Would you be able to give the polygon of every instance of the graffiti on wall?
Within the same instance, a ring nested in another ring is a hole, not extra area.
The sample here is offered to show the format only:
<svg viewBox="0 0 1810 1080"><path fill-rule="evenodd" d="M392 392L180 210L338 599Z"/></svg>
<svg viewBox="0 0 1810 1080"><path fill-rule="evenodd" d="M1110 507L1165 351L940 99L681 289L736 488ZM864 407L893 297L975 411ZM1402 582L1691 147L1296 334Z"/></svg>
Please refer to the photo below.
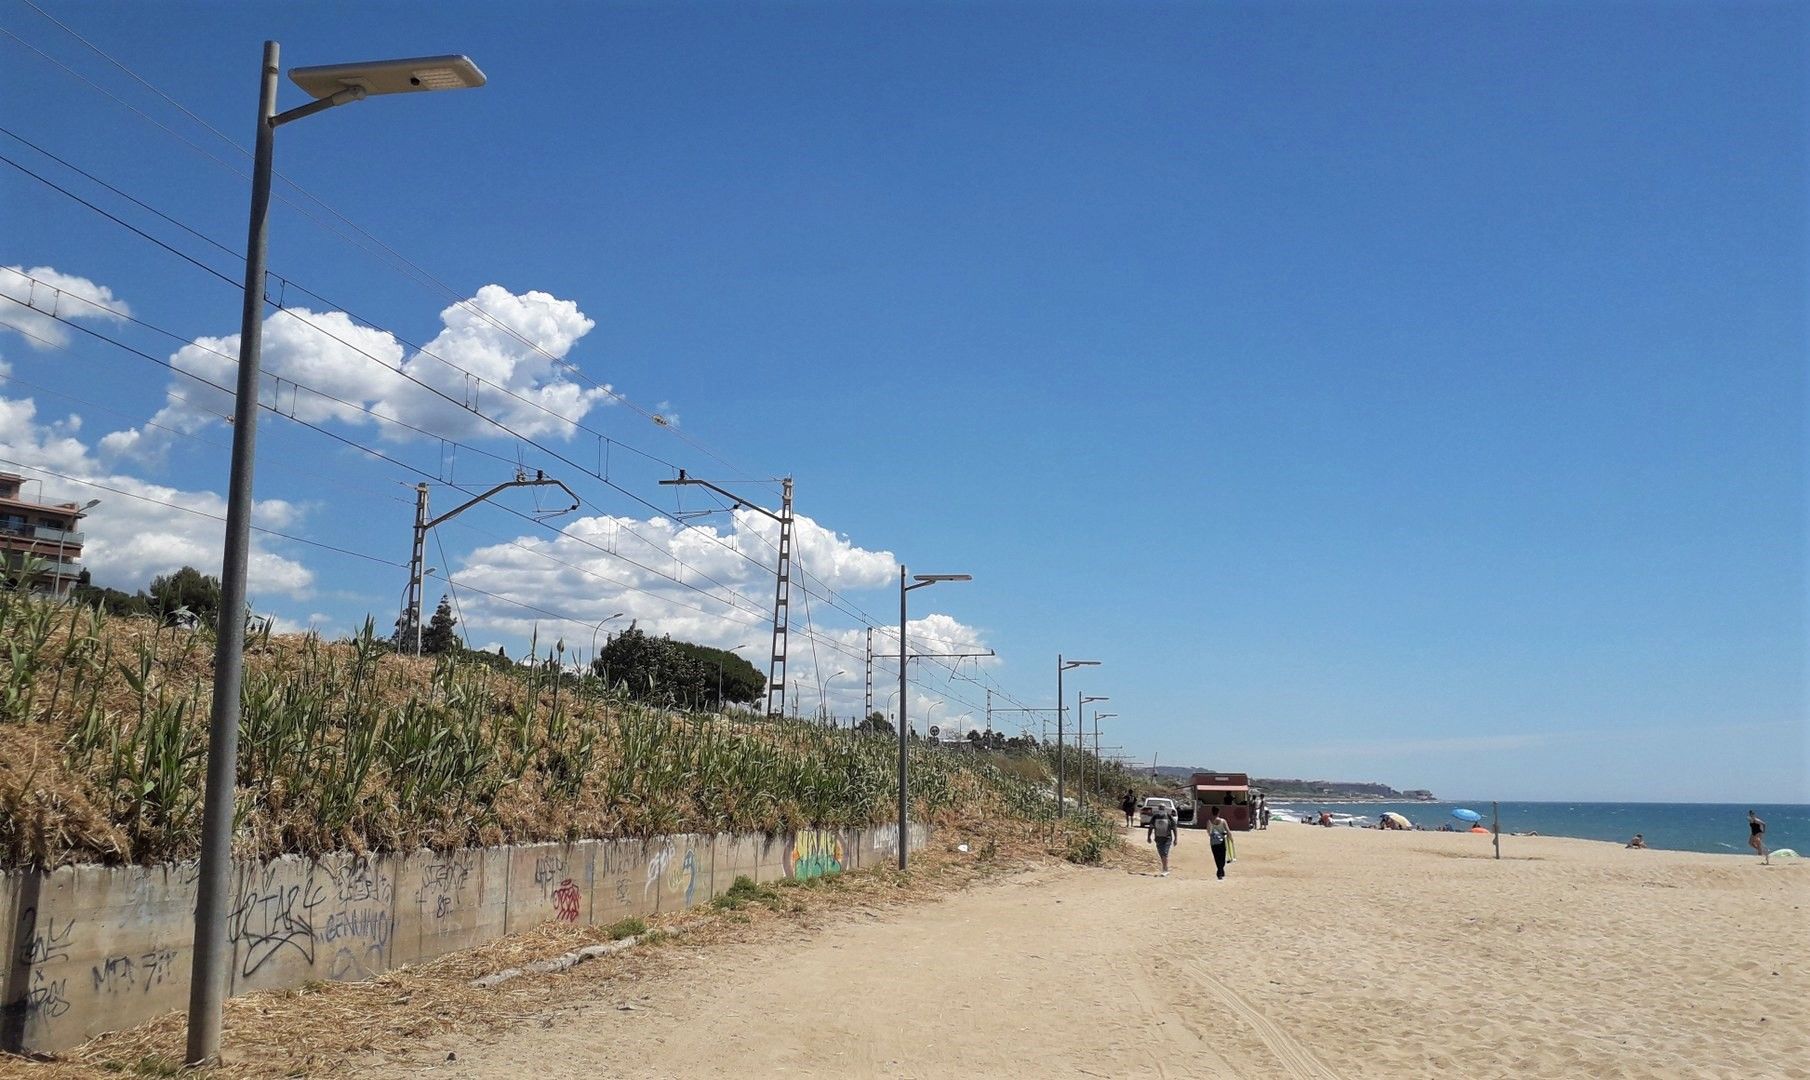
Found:
<svg viewBox="0 0 1810 1080"><path fill-rule="evenodd" d="M239 975L250 978L278 957L291 952L311 967L315 959L314 910L326 901L325 889L310 875L300 882L285 880L292 876L279 864L254 869L242 877L237 902L229 915L229 937L240 960Z"/></svg>
<svg viewBox="0 0 1810 1080"><path fill-rule="evenodd" d="M665 893L682 893L684 907L688 908L694 905L699 865L695 849L689 845L684 849L682 857L671 860L672 869L666 878Z"/></svg>
<svg viewBox="0 0 1810 1080"><path fill-rule="evenodd" d="M619 911L626 912L632 909L631 887L631 873L637 866L636 853L627 844L606 842L599 845L595 856L593 890L607 890Z"/></svg>
<svg viewBox="0 0 1810 1080"><path fill-rule="evenodd" d="M657 895L661 878L672 864L677 850L676 845L669 839L658 844L655 849L647 856L645 869L644 898Z"/></svg>
<svg viewBox="0 0 1810 1080"><path fill-rule="evenodd" d="M229 918L229 936L239 957L239 976L250 978L280 959L291 958L313 969L321 946L332 946L335 956L328 966L330 975L339 970L352 970L357 978L383 968L394 926L392 880L372 860L362 858L311 865L300 873L295 865L279 863L253 869L241 877L238 901Z"/></svg>
<svg viewBox="0 0 1810 1080"><path fill-rule="evenodd" d="M333 908L326 912L320 926L320 943L334 950L328 969L328 978L344 981L366 978L385 969L395 922L393 913L394 885L392 878L373 859L359 858L341 862L327 862L324 867L331 882L334 900Z"/></svg>
<svg viewBox="0 0 1810 1080"><path fill-rule="evenodd" d="M36 907L27 907L19 918L21 927L18 962L27 965L41 965L68 959L74 926L73 918L65 919L60 925L54 915L43 918L41 926Z"/></svg>
<svg viewBox="0 0 1810 1080"><path fill-rule="evenodd" d="M428 943L444 948L482 944L508 926L552 920L568 924L695 906L736 876L731 867L772 871L778 854L786 875L800 881L846 871L873 851L895 851L899 832L886 826L859 833L815 830L776 835L677 836L558 847L548 845L358 859L342 856L237 864L229 923L232 990L299 985L309 979L356 980L380 975ZM19 895L13 925L1 925L6 996L0 1006L0 1044L10 1049L55 1051L98 1033L181 1007L188 980L187 920L164 911L193 904L193 864L87 871L59 887L54 910ZM725 874L712 876L715 851L723 852ZM486 889L486 875L513 870ZM411 899L423 921L407 922ZM449 920L434 928L429 916Z"/></svg>
<svg viewBox="0 0 1810 1080"><path fill-rule="evenodd" d="M23 980L20 996L3 1004L4 1033L8 1044L12 1043L25 1024L53 1020L66 1014L71 1006L67 991L69 980L65 972L74 938L75 920L71 917L60 922L52 915L40 919L37 908L29 906L21 910L17 926L18 946L12 959L22 968L30 969L29 978Z"/></svg>
<svg viewBox="0 0 1810 1080"><path fill-rule="evenodd" d="M795 834L794 841L787 850L785 859L786 875L798 881L840 873L844 866L844 850L839 834L826 830L801 830Z"/></svg>
<svg viewBox="0 0 1810 1080"><path fill-rule="evenodd" d="M443 919L462 903L464 891L472 873L474 858L468 851L436 856L424 863L421 870L421 883L416 892L415 901L419 910L437 920Z"/></svg>
<svg viewBox="0 0 1810 1080"><path fill-rule="evenodd" d="M565 878L553 891L552 898L555 920L563 922L576 922L579 917L582 898L580 888L569 878Z"/></svg>
<svg viewBox="0 0 1810 1080"><path fill-rule="evenodd" d="M112 995L135 991L147 994L174 974L176 951L170 948L155 947L138 954L119 954L107 957L90 968L90 978L94 993Z"/></svg>
<svg viewBox="0 0 1810 1080"><path fill-rule="evenodd" d="M549 896L558 883L566 878L566 862L562 855L556 854L539 855L535 861L534 884L541 889L544 898Z"/></svg>

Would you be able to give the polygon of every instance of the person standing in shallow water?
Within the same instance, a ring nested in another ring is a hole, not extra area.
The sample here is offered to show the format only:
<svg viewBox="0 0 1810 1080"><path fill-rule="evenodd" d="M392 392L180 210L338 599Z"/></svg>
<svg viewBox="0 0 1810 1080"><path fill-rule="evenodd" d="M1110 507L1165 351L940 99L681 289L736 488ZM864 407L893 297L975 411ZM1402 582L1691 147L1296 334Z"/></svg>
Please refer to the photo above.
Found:
<svg viewBox="0 0 1810 1080"><path fill-rule="evenodd" d="M1216 866L1217 878L1221 880L1225 879L1225 868L1227 860L1227 844L1230 833L1230 825L1221 815L1218 807L1213 807L1207 825L1211 850Z"/></svg>
<svg viewBox="0 0 1810 1080"><path fill-rule="evenodd" d="M1766 865L1770 864L1769 853L1766 846L1764 837L1766 824L1751 808L1748 814L1748 821L1750 828L1750 845L1761 858Z"/></svg>

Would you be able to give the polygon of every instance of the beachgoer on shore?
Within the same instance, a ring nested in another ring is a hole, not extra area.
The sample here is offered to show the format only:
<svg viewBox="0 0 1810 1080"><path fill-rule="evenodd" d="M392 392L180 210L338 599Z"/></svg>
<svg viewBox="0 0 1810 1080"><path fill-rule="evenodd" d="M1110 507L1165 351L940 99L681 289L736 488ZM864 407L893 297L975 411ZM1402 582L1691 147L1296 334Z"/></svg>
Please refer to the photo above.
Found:
<svg viewBox="0 0 1810 1080"><path fill-rule="evenodd" d="M1770 859L1764 838L1766 824L1751 808L1748 813L1748 821L1750 828L1750 839L1749 844L1762 859L1764 864L1770 865Z"/></svg>
<svg viewBox="0 0 1810 1080"><path fill-rule="evenodd" d="M1169 876L1169 854L1176 841L1176 823L1168 809L1158 806L1153 810L1146 832L1147 843L1152 842L1156 845L1161 865L1160 876Z"/></svg>
<svg viewBox="0 0 1810 1080"><path fill-rule="evenodd" d="M1128 789L1121 801L1121 808L1125 818L1125 824L1127 828L1131 828L1132 820L1137 808L1137 802L1133 789Z"/></svg>
<svg viewBox="0 0 1810 1080"><path fill-rule="evenodd" d="M1218 807L1213 807L1207 824L1210 845L1216 867L1217 879L1224 880L1230 834L1230 824L1221 816Z"/></svg>
<svg viewBox="0 0 1810 1080"><path fill-rule="evenodd" d="M1267 804L1260 803L1258 828L1266 831L1270 820L1270 810Z"/></svg>
<svg viewBox="0 0 1810 1080"><path fill-rule="evenodd" d="M1647 847L1642 834L1636 833L1632 838L1625 846L1630 849L1644 849Z"/></svg>

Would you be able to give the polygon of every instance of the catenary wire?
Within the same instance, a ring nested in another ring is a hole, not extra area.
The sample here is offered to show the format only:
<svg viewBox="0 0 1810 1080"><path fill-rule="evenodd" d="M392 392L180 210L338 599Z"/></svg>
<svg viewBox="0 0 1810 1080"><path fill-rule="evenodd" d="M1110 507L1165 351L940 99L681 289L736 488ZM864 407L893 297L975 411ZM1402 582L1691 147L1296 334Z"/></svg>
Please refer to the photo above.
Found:
<svg viewBox="0 0 1810 1080"><path fill-rule="evenodd" d="M205 270L236 288L239 284L218 271L155 237L111 214L99 207L12 160L0 154L0 160L5 160L8 164L45 184L53 189L138 235L152 243ZM73 169L82 175L116 193L190 233L219 248L230 253L231 249L176 219L155 209L85 171L70 165L62 159L7 130L5 133L64 165ZM315 292L297 284L297 289L332 307L338 308L349 317L370 327L389 334L400 343L413 349L419 354L428 356L469 377L477 380L480 387L485 383L482 378L418 345L413 344L395 335L395 333L367 319L345 310L343 305L339 305ZM537 409L564 422L572 425L593 435L601 441L628 449L650 459L675 468L673 464L630 445L621 442L560 415L531 400L513 392L508 388L492 383L491 385L513 399ZM801 566L801 576L806 584L801 589L808 604L811 594L808 582L815 579L826 594L825 600L838 610L867 624L874 622L871 616L857 608L850 605L825 581L812 575ZM342 339L307 319L295 314L294 310L285 307L279 303L278 308L289 312L291 316L310 326L318 332L355 351L390 370L402 374L417 384L438 394L450 403L454 400L446 393L385 364L378 358ZM606 476L601 476L560 455L554 455L573 467L597 477L607 484L636 500L651 510L670 518L685 528L696 528L695 523L686 521L675 514L671 514L659 507L609 480ZM749 561L754 561L738 548L729 545L713 532L702 534L708 536L729 550ZM503 425L497 425L513 436L550 453L550 449ZM115 317L132 318L122 313L98 304L81 297L75 297L91 304ZM944 642L949 647L962 648L979 647L977 643L963 642ZM756 532L754 537L769 548L776 551L771 541L767 540L764 535ZM399 420L394 421L431 438L436 436ZM190 339L166 331L158 330L174 339L190 343ZM270 275L287 285L296 284L279 275L274 274ZM659 546L636 534L641 539L659 551ZM159 329L143 323L139 320L131 319L152 329ZM325 397L332 397L309 388L313 392ZM339 401L340 404L357 408L346 402ZM231 361L236 362L236 357L224 357ZM279 376L271 376L279 381L285 381ZM727 588L723 583L713 581L717 585ZM683 561L674 555L672 556L683 565ZM447 440L441 437L443 442ZM369 413L374 416L378 414Z"/></svg>
<svg viewBox="0 0 1810 1080"><path fill-rule="evenodd" d="M167 251L202 269L236 287L238 287L237 283L232 281L232 279L181 251L157 238L120 219L101 208L49 180L30 170L9 158L5 158L0 155L0 160L4 160L15 168L41 181L51 188L109 219L147 240L153 243ZM610 486L619 490L640 502L648 508L660 513L664 516L672 518L682 527L689 528L696 527L691 523L679 518L650 503L631 492L630 492L604 477L598 476L595 472L580 465L551 450L551 449L510 429L505 425L498 424L498 426L514 437L535 446L543 451L549 453L582 472L584 472L600 479ZM801 576L807 581L816 580L823 589L826 594L826 602L831 603L833 607L862 621L869 624L875 621L868 615L864 612L857 609L852 609L835 590L822 579L809 574L808 570L804 568L801 561ZM232 250L220 244L196 230L184 225L175 219L152 208L149 205L126 194L115 187L102 181L83 170L75 169L76 171L116 193L155 214L165 220L177 225L186 231L209 243L226 251ZM372 362L383 363L375 357L371 357L369 353L354 346L328 331L315 324L310 323L307 319L298 316L292 311L288 311L291 315L310 325L318 332L349 347L373 360ZM654 460L662 460L652 455L645 454L645 452L597 432L592 432L601 440L605 440L611 444L621 446L643 454ZM752 561L750 557L740 550L729 545L714 533L713 531L704 534L710 537L716 542L721 544L741 557ZM509 396L528 404L532 405L552 415L558 416L542 406L521 397L508 390L507 387L496 387L504 392ZM425 388L437 393L450 402L452 401L451 397L438 389L427 385L418 380L410 379ZM95 304L91 301L87 301L86 298L74 297L77 299L81 299L104 311L112 315L124 317L119 312L108 309L103 305ZM997 691L1009 700L1017 700L1010 693L1001 688L996 687ZM333 306L331 301L328 301L307 289L298 287L300 291L306 292L327 303ZM809 600L812 594L808 586L800 591L804 593L808 608ZM656 550L664 550L644 537L637 536ZM456 365L451 364L441 358L434 356L433 358L447 364L456 370L465 371ZM670 551L666 553L672 557L683 567L684 561ZM951 673L952 678L958 673L957 669L959 665L947 666ZM771 542L766 540L767 539L756 532L757 539L771 547ZM417 346L413 346L417 352L432 356L432 353ZM40 148L26 140L18 140L33 148L44 152ZM975 643L947 643L953 645L957 645L965 647L975 645ZM45 151L46 156L50 156L53 160L57 160L61 164L68 164ZM536 348L536 350L545 353L545 350L540 348L532 342L527 342L523 339L528 344ZM416 427L416 430L429 437L437 437ZM817 636L814 632L807 635L811 641L815 642ZM298 386L301 384L295 384L293 380L285 380L280 377L272 376L280 381L289 381ZM569 423L573 423L577 426L581 426L563 417L558 417L563 421ZM287 279L280 278L280 275L271 275L279 280L287 283ZM413 427L397 419L395 422L401 424L406 427ZM378 414L372 413L368 410L361 410L366 412L375 417ZM387 370L396 371L396 369L384 365ZM176 335L172 335L187 343L188 339L183 339ZM307 388L313 393L321 393L311 388ZM495 423L497 422L486 416L485 419ZM378 329L383 329L375 324L369 324ZM520 334L511 334L520 340ZM289 310L289 309L279 306L279 310ZM321 394L321 396L331 398L331 395L327 395ZM440 436L442 442L449 441ZM282 413L278 410L278 415L288 415ZM349 317L358 318L357 316L353 316L347 313ZM817 658L814 655L814 667ZM369 320L363 320L358 320L369 323ZM469 377L471 372L465 372ZM180 370L172 367L172 370ZM722 583L718 582L716 583L722 586ZM9 131L7 134L14 134ZM67 167L75 168L72 165ZM391 336L395 336L392 331ZM184 372L184 374L192 374L190 373ZM291 419L297 419L292 416ZM405 373L398 373L403 374L407 377Z"/></svg>

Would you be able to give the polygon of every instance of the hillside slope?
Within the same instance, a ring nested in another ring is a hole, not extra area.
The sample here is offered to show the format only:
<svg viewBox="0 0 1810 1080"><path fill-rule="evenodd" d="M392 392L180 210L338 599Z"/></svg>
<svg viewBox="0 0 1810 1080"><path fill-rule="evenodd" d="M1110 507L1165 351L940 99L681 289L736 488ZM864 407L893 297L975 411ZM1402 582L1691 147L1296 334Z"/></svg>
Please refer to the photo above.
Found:
<svg viewBox="0 0 1810 1080"><path fill-rule="evenodd" d="M896 742L892 737L740 716L675 712L630 702L594 678L561 670L554 656L505 668L475 657L421 659L395 656L367 627L356 640L329 644L311 636L256 635L248 642L239 756L235 850L242 855L412 849L720 830L779 831L807 826L862 826L896 818ZM0 592L0 632L8 663L0 671L0 867L45 866L84 861L145 863L191 857L199 843L213 643L211 634ZM1095 858L1109 835L1093 815L1055 820L1054 805L1036 780L1000 769L992 755L916 746L910 778L914 815L937 824L984 818L1018 829L1059 853Z"/></svg>

